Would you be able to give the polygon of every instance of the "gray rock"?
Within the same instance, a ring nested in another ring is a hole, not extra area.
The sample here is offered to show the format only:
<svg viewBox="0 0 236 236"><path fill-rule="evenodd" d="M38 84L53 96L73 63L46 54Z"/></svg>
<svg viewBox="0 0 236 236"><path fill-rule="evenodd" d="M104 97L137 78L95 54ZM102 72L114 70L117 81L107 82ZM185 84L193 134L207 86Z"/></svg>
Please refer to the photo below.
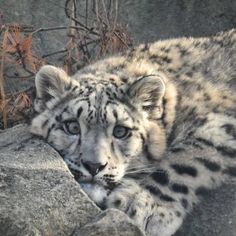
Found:
<svg viewBox="0 0 236 236"><path fill-rule="evenodd" d="M119 21L128 25L128 29L136 44L140 42L148 42L166 38L172 38L184 36L205 36L214 34L217 32L233 28L236 26L236 1L228 0L208 0L204 1L194 0L178 0L174 1L170 0L119 0ZM0 13L3 23L10 23L17 22L23 24L34 26L35 29L59 26L67 26L69 20L66 18L64 8L65 4L65 0L43 0L39 1L31 0L23 0L19 1L11 0L0 0L1 9ZM36 35L36 44L37 52L42 55L57 51L65 48L65 44L67 40L67 30L54 30L40 33ZM81 15L85 15L85 5L87 1L82 0L78 1L78 11ZM58 62L60 56L49 58L52 62ZM83 16L78 19L83 21Z"/></svg>
<svg viewBox="0 0 236 236"><path fill-rule="evenodd" d="M71 174L62 159L55 151L46 144L39 140L33 138L27 131L28 127L21 125L0 133L0 147L1 151L0 156L0 235L8 236L45 235L71 235L76 227L85 225L89 221L100 211L87 197L80 189L79 185L75 182Z"/></svg>
<svg viewBox="0 0 236 236"><path fill-rule="evenodd" d="M236 1L228 0L220 1L222 0L207 0L203 1L197 0L147 0L120 0L120 17L123 23L128 24L128 29L136 43L155 41L159 39L175 38L184 36L199 37L212 35L218 32L233 28L236 26Z"/></svg>
<svg viewBox="0 0 236 236"><path fill-rule="evenodd" d="M116 210L109 210L97 216L102 211L84 194L79 185L75 180L60 156L47 144L29 134L27 125L19 125L5 131L0 131L0 236L67 236L77 232L75 235L82 235L86 236L99 235L108 235L112 232L116 235L133 235L142 236L141 231L128 218L125 214Z"/></svg>
<svg viewBox="0 0 236 236"><path fill-rule="evenodd" d="M119 14L118 22L128 26L128 32L136 44L155 41L160 39L173 38L185 36L195 37L212 35L218 32L236 27L236 1L228 0L207 0L203 1L195 0L135 0L119 0ZM35 29L65 26L68 26L68 20L65 14L65 0L42 0L38 1L32 0L0 0L0 24L18 23L31 26ZM35 54L40 57L59 51L64 50L68 41L67 30L61 30L45 31L34 34L34 46ZM7 92L21 91L32 86L32 80L16 80L14 66L7 70L9 77L5 82L5 87ZM60 53L56 55L44 58L47 62L61 66L65 59ZM92 1L80 0L78 4L79 21L85 20L80 16L85 14L85 10L86 2L92 5ZM16 72L24 75L23 70ZM94 15L89 13L89 19Z"/></svg>
<svg viewBox="0 0 236 236"><path fill-rule="evenodd" d="M38 1L32 0L22 0L18 1L12 0L4 1L6 0L0 0L1 11L0 12L1 17L0 22L5 24L14 23L18 23L22 25L32 26L34 29L47 28L62 26L67 26L68 22L65 12L64 8L65 2L64 0L57 0L56 2L53 0L42 0ZM64 49L67 39L67 30L56 30L52 31L46 31L38 33L34 36L35 41L34 46L38 55L40 56L60 50Z"/></svg>
<svg viewBox="0 0 236 236"><path fill-rule="evenodd" d="M115 209L108 209L96 217L92 222L77 230L73 235L74 236L112 236L144 236L144 235L139 228L137 228L127 215L122 212ZM114 226L115 223L115 228Z"/></svg>
<svg viewBox="0 0 236 236"><path fill-rule="evenodd" d="M183 225L179 231L174 236L236 236L236 181L230 182L213 191L208 192L206 196L202 200L200 204L196 206L193 210L187 217Z"/></svg>

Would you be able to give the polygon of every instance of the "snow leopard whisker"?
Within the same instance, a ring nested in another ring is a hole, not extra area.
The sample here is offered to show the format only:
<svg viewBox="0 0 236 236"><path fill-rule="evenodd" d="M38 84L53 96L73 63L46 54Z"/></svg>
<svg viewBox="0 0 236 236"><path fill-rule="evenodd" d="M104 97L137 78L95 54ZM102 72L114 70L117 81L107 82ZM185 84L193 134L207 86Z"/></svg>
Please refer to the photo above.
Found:
<svg viewBox="0 0 236 236"><path fill-rule="evenodd" d="M154 168L149 168L137 169L132 171L128 171L124 172L127 174L140 173L144 172L143 173L153 172L154 171L156 167L152 167Z"/></svg>
<svg viewBox="0 0 236 236"><path fill-rule="evenodd" d="M126 170L129 171L130 170L134 170L144 168L155 168L157 167L152 165L154 164L149 164L145 165L140 165L128 167Z"/></svg>

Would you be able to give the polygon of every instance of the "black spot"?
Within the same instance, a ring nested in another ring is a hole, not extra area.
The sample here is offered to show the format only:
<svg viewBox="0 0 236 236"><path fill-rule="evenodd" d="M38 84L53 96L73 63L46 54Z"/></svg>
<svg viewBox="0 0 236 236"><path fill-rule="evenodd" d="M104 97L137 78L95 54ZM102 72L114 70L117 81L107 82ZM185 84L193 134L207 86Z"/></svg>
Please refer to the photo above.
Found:
<svg viewBox="0 0 236 236"><path fill-rule="evenodd" d="M236 131L235 127L231 124L225 124L220 127L224 128L226 133L230 135L235 139L236 139Z"/></svg>
<svg viewBox="0 0 236 236"><path fill-rule="evenodd" d="M119 207L121 204L121 200L118 199L114 201L114 205L117 207Z"/></svg>
<svg viewBox="0 0 236 236"><path fill-rule="evenodd" d="M165 47L161 47L160 50L160 51L164 51L165 49Z"/></svg>
<svg viewBox="0 0 236 236"><path fill-rule="evenodd" d="M150 56L149 59L150 59L152 63L156 63L160 65L163 65L163 61L162 58L159 57L159 55L156 55L154 54Z"/></svg>
<svg viewBox="0 0 236 236"><path fill-rule="evenodd" d="M112 94L114 99L118 98L117 97L117 95L114 91Z"/></svg>
<svg viewBox="0 0 236 236"><path fill-rule="evenodd" d="M128 138L133 137L131 136L133 135L131 131L126 138Z"/></svg>
<svg viewBox="0 0 236 236"><path fill-rule="evenodd" d="M177 211L175 213L177 217L181 217L181 212Z"/></svg>
<svg viewBox="0 0 236 236"><path fill-rule="evenodd" d="M214 172L220 171L221 168L220 165L219 165L216 163L209 160L203 158L197 157L196 160L203 164L204 164L205 167L210 170Z"/></svg>
<svg viewBox="0 0 236 236"><path fill-rule="evenodd" d="M78 86L74 86L72 90L73 93L77 88L78 90Z"/></svg>
<svg viewBox="0 0 236 236"><path fill-rule="evenodd" d="M54 122L49 129L48 128L47 134L45 139L48 140L51 130L56 126Z"/></svg>
<svg viewBox="0 0 236 236"><path fill-rule="evenodd" d="M88 117L89 117L93 114L93 110L92 110L88 113Z"/></svg>
<svg viewBox="0 0 236 236"><path fill-rule="evenodd" d="M181 151L185 151L186 150L182 147L173 147L173 149L172 147L170 151L174 153L181 152Z"/></svg>
<svg viewBox="0 0 236 236"><path fill-rule="evenodd" d="M190 176L195 177L197 176L197 170L193 167L182 164L183 165L179 164L172 164L171 166L175 171L177 173L181 175L185 174Z"/></svg>
<svg viewBox="0 0 236 236"><path fill-rule="evenodd" d="M154 195L159 197L161 200L171 202L175 201L175 199L174 199L170 196L162 193L160 189L157 187L150 185L148 185L144 187L148 190L148 191Z"/></svg>
<svg viewBox="0 0 236 236"><path fill-rule="evenodd" d="M222 155L227 156L231 158L232 158L236 157L236 149L224 146L217 146L215 147L213 143L208 140L202 139L203 138L199 138L196 140L206 145L216 148Z"/></svg>
<svg viewBox="0 0 236 236"><path fill-rule="evenodd" d="M185 73L186 76L191 77L193 76L193 72L189 71L190 72Z"/></svg>
<svg viewBox="0 0 236 236"><path fill-rule="evenodd" d="M164 213L161 212L159 215L162 219L164 217Z"/></svg>
<svg viewBox="0 0 236 236"><path fill-rule="evenodd" d="M115 68L117 72L118 71L124 69L125 65L124 63L123 63L119 65Z"/></svg>
<svg viewBox="0 0 236 236"><path fill-rule="evenodd" d="M166 70L170 73L175 73L177 71L173 70L175 69L169 68Z"/></svg>
<svg viewBox="0 0 236 236"><path fill-rule="evenodd" d="M171 52L170 51L170 49L169 48L165 48L164 52L167 53Z"/></svg>
<svg viewBox="0 0 236 236"><path fill-rule="evenodd" d="M204 101L210 101L211 100L210 96L206 93L204 93Z"/></svg>
<svg viewBox="0 0 236 236"><path fill-rule="evenodd" d="M55 119L57 122L61 122L62 120L62 115L60 114L59 116L58 114L55 118Z"/></svg>
<svg viewBox="0 0 236 236"><path fill-rule="evenodd" d="M160 196L160 199L164 201L171 202L172 202L176 200L171 197L171 196L163 194Z"/></svg>
<svg viewBox="0 0 236 236"><path fill-rule="evenodd" d="M188 203L187 199L183 198L181 200L181 204L186 210L188 207Z"/></svg>
<svg viewBox="0 0 236 236"><path fill-rule="evenodd" d="M200 44L200 42L194 42L195 47L198 47Z"/></svg>
<svg viewBox="0 0 236 236"><path fill-rule="evenodd" d="M195 190L195 194L198 196L207 196L208 192L209 194L209 189L208 189L204 187L200 187Z"/></svg>
<svg viewBox="0 0 236 236"><path fill-rule="evenodd" d="M166 56L162 57L163 61L165 61L167 63L171 63L172 62L171 58L170 58Z"/></svg>
<svg viewBox="0 0 236 236"><path fill-rule="evenodd" d="M113 154L115 151L114 144L115 143L111 142L111 147Z"/></svg>
<svg viewBox="0 0 236 236"><path fill-rule="evenodd" d="M207 122L207 118L197 118L195 121L195 127L199 126L197 127L202 126Z"/></svg>
<svg viewBox="0 0 236 236"><path fill-rule="evenodd" d="M180 52L182 57L190 53L185 49L181 47Z"/></svg>
<svg viewBox="0 0 236 236"><path fill-rule="evenodd" d="M149 44L145 43L147 44L143 44L145 45L141 48L140 52L144 52L149 50Z"/></svg>
<svg viewBox="0 0 236 236"><path fill-rule="evenodd" d="M201 138L197 138L196 140L208 146L214 147L214 144L208 140L203 139Z"/></svg>
<svg viewBox="0 0 236 236"><path fill-rule="evenodd" d="M124 83L127 83L128 81L128 77L121 77L121 81Z"/></svg>
<svg viewBox="0 0 236 236"><path fill-rule="evenodd" d="M142 133L139 133L139 135L142 141L142 148L146 150L147 150L147 146L145 149L145 139Z"/></svg>
<svg viewBox="0 0 236 236"><path fill-rule="evenodd" d="M169 183L169 179L168 175L166 171L161 169L159 169L157 170L151 174L151 177L158 183L162 185L167 185Z"/></svg>
<svg viewBox="0 0 236 236"><path fill-rule="evenodd" d="M236 149L224 146L218 146L216 147L217 151L219 151L222 155L227 156L231 158L235 158L236 156Z"/></svg>
<svg viewBox="0 0 236 236"><path fill-rule="evenodd" d="M137 212L136 209L132 209L130 213L129 214L129 215L131 218L135 216Z"/></svg>
<svg viewBox="0 0 236 236"><path fill-rule="evenodd" d="M152 194L158 196L162 195L162 194L159 188L155 187L151 185L148 185L144 187Z"/></svg>
<svg viewBox="0 0 236 236"><path fill-rule="evenodd" d="M232 167L229 167L222 172L225 173L234 177L236 177L236 166Z"/></svg>
<svg viewBox="0 0 236 236"><path fill-rule="evenodd" d="M81 144L81 138L79 138L77 142L77 145L80 146Z"/></svg>
<svg viewBox="0 0 236 236"><path fill-rule="evenodd" d="M83 110L83 108L81 106L79 109L78 107L77 114L77 118L79 118Z"/></svg>
<svg viewBox="0 0 236 236"><path fill-rule="evenodd" d="M48 119L44 121L41 127L42 129L48 124L49 120L50 119Z"/></svg>
<svg viewBox="0 0 236 236"><path fill-rule="evenodd" d="M180 184L174 183L173 185L172 183L171 189L175 192L179 193L188 194L189 189L188 188L186 185L182 184Z"/></svg>

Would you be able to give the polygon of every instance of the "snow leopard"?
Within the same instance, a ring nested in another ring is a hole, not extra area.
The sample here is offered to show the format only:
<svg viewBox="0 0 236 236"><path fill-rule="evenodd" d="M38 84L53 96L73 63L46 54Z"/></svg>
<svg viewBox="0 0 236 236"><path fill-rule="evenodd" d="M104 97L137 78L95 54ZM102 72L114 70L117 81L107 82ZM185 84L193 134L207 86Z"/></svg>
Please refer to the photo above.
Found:
<svg viewBox="0 0 236 236"><path fill-rule="evenodd" d="M169 236L174 234L181 225L184 219L205 192L219 186L227 179L236 176L236 31L232 30L209 37L169 39L140 45L131 49L127 52L104 58L81 69L73 76L68 75L64 70L51 65L44 65L38 72L35 79L36 89L35 109L37 113L31 124L31 132L41 137L59 152L77 181L88 195L102 208L116 208L126 213L140 228L148 236Z"/></svg>

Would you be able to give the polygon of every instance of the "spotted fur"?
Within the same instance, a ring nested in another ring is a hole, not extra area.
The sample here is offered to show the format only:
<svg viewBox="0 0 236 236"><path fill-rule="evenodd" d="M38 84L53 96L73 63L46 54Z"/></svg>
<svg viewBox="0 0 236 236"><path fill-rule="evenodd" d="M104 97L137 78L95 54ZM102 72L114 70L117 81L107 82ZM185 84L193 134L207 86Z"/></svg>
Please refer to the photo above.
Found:
<svg viewBox="0 0 236 236"><path fill-rule="evenodd" d="M31 129L33 133L42 137L60 153L77 180L88 194L98 205L117 208L125 212L150 236L170 236L180 227L184 218L205 191L217 187L229 176L236 176L236 39L236 31L232 30L209 38L185 38L162 41L150 44L141 45L125 54L105 59L84 68L72 77L68 76L63 70L50 66L43 66L36 76L37 97L35 101L35 109L39 114L33 119Z"/></svg>

